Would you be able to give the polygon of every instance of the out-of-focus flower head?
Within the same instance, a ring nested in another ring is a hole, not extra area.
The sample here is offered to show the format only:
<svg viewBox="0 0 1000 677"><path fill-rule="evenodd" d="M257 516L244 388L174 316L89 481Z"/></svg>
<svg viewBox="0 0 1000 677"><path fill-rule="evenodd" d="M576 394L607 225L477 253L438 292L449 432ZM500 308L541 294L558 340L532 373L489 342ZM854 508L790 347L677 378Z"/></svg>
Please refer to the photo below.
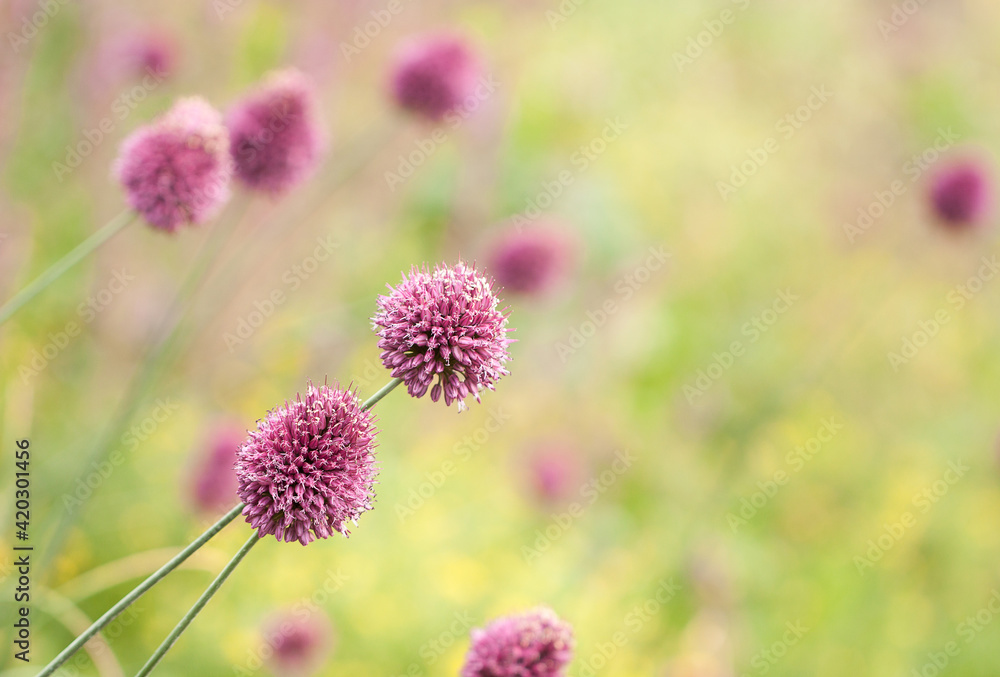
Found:
<svg viewBox="0 0 1000 677"><path fill-rule="evenodd" d="M459 36L440 34L419 37L403 44L397 52L391 76L391 93L398 106L434 122L442 121L449 113L457 111L466 99L471 96L481 75L481 67L478 59L469 44Z"/></svg>
<svg viewBox="0 0 1000 677"><path fill-rule="evenodd" d="M313 608L306 613L298 611L275 614L264 623L262 630L263 637L272 650L266 662L270 670L279 677L306 677L317 673L332 650L335 641L333 627L327 616L319 608Z"/></svg>
<svg viewBox="0 0 1000 677"><path fill-rule="evenodd" d="M128 203L153 227L173 233L181 225L203 223L217 213L229 198L231 163L229 156L229 136L219 113L200 97L180 99L168 112L153 122L133 132L122 144L114 171L125 191Z"/></svg>
<svg viewBox="0 0 1000 677"><path fill-rule="evenodd" d="M543 222L524 228L509 226L492 242L488 258L488 269L505 291L520 295L542 295L551 290L563 279L571 266L574 253L574 244L568 229L551 222Z"/></svg>
<svg viewBox="0 0 1000 677"><path fill-rule="evenodd" d="M231 152L237 178L250 188L276 194L284 192L309 177L315 170L325 144L323 131L317 112L315 88L311 80L296 69L273 72L259 88L234 105L225 118L231 137Z"/></svg>
<svg viewBox="0 0 1000 677"><path fill-rule="evenodd" d="M233 507L237 501L237 481L234 467L238 449L246 437L246 431L238 425L229 422L216 425L210 432L191 478L190 494L193 505L199 512L207 514L217 513Z"/></svg>
<svg viewBox="0 0 1000 677"><path fill-rule="evenodd" d="M977 160L965 159L952 162L936 171L931 179L929 191L929 201L934 214L943 227L956 230L963 230L982 225L989 215L992 205L992 189L990 176L985 166Z"/></svg>

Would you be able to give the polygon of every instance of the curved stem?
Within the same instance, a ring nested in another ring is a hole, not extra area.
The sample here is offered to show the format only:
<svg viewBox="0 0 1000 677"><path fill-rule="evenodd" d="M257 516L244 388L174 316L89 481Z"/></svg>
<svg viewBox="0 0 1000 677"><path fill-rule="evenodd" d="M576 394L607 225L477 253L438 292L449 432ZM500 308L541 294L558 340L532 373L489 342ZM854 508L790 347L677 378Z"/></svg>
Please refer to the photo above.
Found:
<svg viewBox="0 0 1000 677"><path fill-rule="evenodd" d="M246 556L254 545L262 539L255 529L251 536L221 572L158 648L147 662L137 674L136 677L144 677L152 671L171 647L175 644L181 635L214 595L237 566Z"/></svg>
<svg viewBox="0 0 1000 677"><path fill-rule="evenodd" d="M55 672L62 664L88 641L149 589L177 567L199 548L220 531L242 511L244 504L240 503L182 551L133 590L98 619L82 634L78 637L39 673L37 677L47 677Z"/></svg>
<svg viewBox="0 0 1000 677"><path fill-rule="evenodd" d="M126 210L110 221L104 226L60 259L48 269L25 287L0 308L0 326L4 323L22 307L50 285L68 270L87 256L133 221L137 215L132 210Z"/></svg>
<svg viewBox="0 0 1000 677"><path fill-rule="evenodd" d="M400 378L394 378L368 399L362 406L362 410L367 410L371 408L376 404L401 383L404 380Z"/></svg>

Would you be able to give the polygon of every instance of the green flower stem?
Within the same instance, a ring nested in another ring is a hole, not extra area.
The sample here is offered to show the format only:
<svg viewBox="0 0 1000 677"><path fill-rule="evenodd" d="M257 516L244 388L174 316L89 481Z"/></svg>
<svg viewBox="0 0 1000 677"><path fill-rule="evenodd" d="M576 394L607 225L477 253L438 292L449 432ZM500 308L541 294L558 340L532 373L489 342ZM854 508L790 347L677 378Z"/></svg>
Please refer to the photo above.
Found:
<svg viewBox="0 0 1000 677"><path fill-rule="evenodd" d="M367 410L371 408L376 404L401 383L403 379L399 378L394 378L381 389L369 398L362 406L362 410Z"/></svg>
<svg viewBox="0 0 1000 677"><path fill-rule="evenodd" d="M181 635L219 589L236 567L246 556L254 545L262 539L255 529L251 536L215 579L168 636L135 677L144 677L152 671L171 647L175 644Z"/></svg>
<svg viewBox="0 0 1000 677"><path fill-rule="evenodd" d="M78 637L39 673L37 677L47 677L52 674L89 640L153 586L178 566L240 514L245 504L240 503L177 555L158 570L111 608Z"/></svg>
<svg viewBox="0 0 1000 677"><path fill-rule="evenodd" d="M67 271L135 220L137 216L135 212L126 210L114 218L101 228L60 259L48 269L19 292L0 308L0 326L4 323L26 304L55 281Z"/></svg>

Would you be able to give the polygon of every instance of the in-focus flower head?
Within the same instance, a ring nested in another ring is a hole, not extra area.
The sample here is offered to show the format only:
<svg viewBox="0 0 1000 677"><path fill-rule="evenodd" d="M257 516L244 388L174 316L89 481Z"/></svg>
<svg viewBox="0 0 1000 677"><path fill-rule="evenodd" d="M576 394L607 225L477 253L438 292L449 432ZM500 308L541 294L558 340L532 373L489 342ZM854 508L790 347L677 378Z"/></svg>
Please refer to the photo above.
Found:
<svg viewBox="0 0 1000 677"><path fill-rule="evenodd" d="M243 511L248 523L262 535L272 534L280 541L299 541L303 546L318 538L327 538L336 532L349 536L348 523L356 524L361 513L371 509L374 496L373 487L377 474L373 452L376 430L371 412L364 409L353 391L310 384L305 395L268 413L238 451L236 467L239 497L246 505Z"/></svg>
<svg viewBox="0 0 1000 677"><path fill-rule="evenodd" d="M439 265L432 272L414 267L396 288L389 286L390 294L378 298L378 311L373 319L373 327L378 335L382 361L394 377L403 379L410 396L421 397L430 390L431 399L436 402L443 396L447 405L457 401L460 410L464 408L464 399L471 394L478 402L480 388L492 389L501 376L509 373L503 365L510 359L507 347L513 340L507 338L507 316L494 292L491 279L459 261L455 266Z"/></svg>
<svg viewBox="0 0 1000 677"><path fill-rule="evenodd" d="M559 226L549 223L534 225L522 229L511 227L505 230L492 245L489 257L489 268L504 290L521 295L541 295L551 290L567 272L573 257L573 247L569 234Z"/></svg>
<svg viewBox="0 0 1000 677"><path fill-rule="evenodd" d="M315 673L320 668L332 648L334 642L333 627L326 615L318 607L305 614L294 612L287 612L274 615L263 624L262 633L265 640L272 649L266 662L271 672L280 677L304 677Z"/></svg>
<svg viewBox="0 0 1000 677"><path fill-rule="evenodd" d="M237 177L250 188L276 194L284 192L310 176L316 167L326 143L317 111L315 89L311 80L299 71L291 69L273 73L267 77L261 87L234 105L225 118L231 137L231 152Z"/></svg>
<svg viewBox="0 0 1000 677"><path fill-rule="evenodd" d="M391 94L399 107L436 122L440 121L451 112L457 111L473 92L481 75L481 68L478 59L466 41L459 37L451 35L432 35L419 38L404 44L397 52L391 79Z"/></svg>
<svg viewBox="0 0 1000 677"><path fill-rule="evenodd" d="M170 232L185 224L200 224L215 215L228 199L231 164L229 156L229 136L219 113L200 97L179 99L169 111L152 123L133 132L122 144L114 170L117 178L125 189L128 203L152 226Z"/></svg>
<svg viewBox="0 0 1000 677"><path fill-rule="evenodd" d="M202 513L213 513L232 508L236 500L237 481L234 466L238 450L246 437L246 431L234 424L217 425L211 432L209 438L193 474L190 490L191 499L195 508Z"/></svg>
<svg viewBox="0 0 1000 677"><path fill-rule="evenodd" d="M977 161L969 160L961 160L940 168L932 178L930 188L930 203L935 215L944 227L960 230L979 225L988 217L992 199L990 178L985 167Z"/></svg>
<svg viewBox="0 0 1000 677"><path fill-rule="evenodd" d="M540 607L522 614L503 617L492 622L483 629L474 629L471 634L471 644L460 677L563 677L567 666L571 660L574 644L572 627L557 617L551 609Z"/></svg>

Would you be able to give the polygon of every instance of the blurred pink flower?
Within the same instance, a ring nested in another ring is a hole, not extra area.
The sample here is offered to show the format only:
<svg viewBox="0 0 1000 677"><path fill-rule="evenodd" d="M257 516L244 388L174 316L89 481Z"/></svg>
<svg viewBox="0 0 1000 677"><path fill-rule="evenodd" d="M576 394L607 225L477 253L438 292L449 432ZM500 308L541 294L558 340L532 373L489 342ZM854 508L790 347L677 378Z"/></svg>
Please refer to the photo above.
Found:
<svg viewBox="0 0 1000 677"><path fill-rule="evenodd" d="M248 435L243 428L233 423L223 423L215 426L209 435L193 474L190 488L192 503L199 512L207 514L218 513L231 508L238 503L235 464L238 449Z"/></svg>
<svg viewBox="0 0 1000 677"><path fill-rule="evenodd" d="M436 122L441 121L446 115L459 109L464 101L471 95L481 75L481 68L478 60L471 48L464 39L450 35L431 35L421 37L403 45L397 52L391 75L391 92L396 103L402 108Z"/></svg>
<svg viewBox="0 0 1000 677"><path fill-rule="evenodd" d="M310 610L298 610L292 614L287 612L274 615L263 624L262 633L265 640L273 648L267 661L268 667L277 677L305 677L317 673L332 650L335 641L333 627L327 616L317 608Z"/></svg>
<svg viewBox="0 0 1000 677"><path fill-rule="evenodd" d="M194 97L179 100L168 112L153 122L135 131L122 143L114 171L125 190L128 204L143 216L151 226L173 233L181 224L200 224L214 216L229 198L229 183L231 172L228 132L222 124L221 115L203 99Z"/></svg>
<svg viewBox="0 0 1000 677"><path fill-rule="evenodd" d="M312 174L316 167L324 145L324 135L316 110L314 85L310 79L297 70L290 69L271 74L259 88L234 105L227 115L226 123L231 135L231 152L237 178L251 188L276 194L286 191Z"/></svg>
<svg viewBox="0 0 1000 677"><path fill-rule="evenodd" d="M520 295L541 295L553 289L564 278L571 266L574 255L574 248L569 231L553 223L541 223L522 230L510 226L492 243L488 257L488 269L505 291Z"/></svg>
<svg viewBox="0 0 1000 677"><path fill-rule="evenodd" d="M548 442L531 447L526 460L529 488L533 497L541 503L547 505L555 505L567 502L578 492L586 477L586 464L580 453L564 443Z"/></svg>
<svg viewBox="0 0 1000 677"><path fill-rule="evenodd" d="M935 215L943 226L951 229L962 230L979 225L988 218L992 203L992 191L991 180L985 167L976 160L959 160L939 169L932 177L929 192L930 203Z"/></svg>

